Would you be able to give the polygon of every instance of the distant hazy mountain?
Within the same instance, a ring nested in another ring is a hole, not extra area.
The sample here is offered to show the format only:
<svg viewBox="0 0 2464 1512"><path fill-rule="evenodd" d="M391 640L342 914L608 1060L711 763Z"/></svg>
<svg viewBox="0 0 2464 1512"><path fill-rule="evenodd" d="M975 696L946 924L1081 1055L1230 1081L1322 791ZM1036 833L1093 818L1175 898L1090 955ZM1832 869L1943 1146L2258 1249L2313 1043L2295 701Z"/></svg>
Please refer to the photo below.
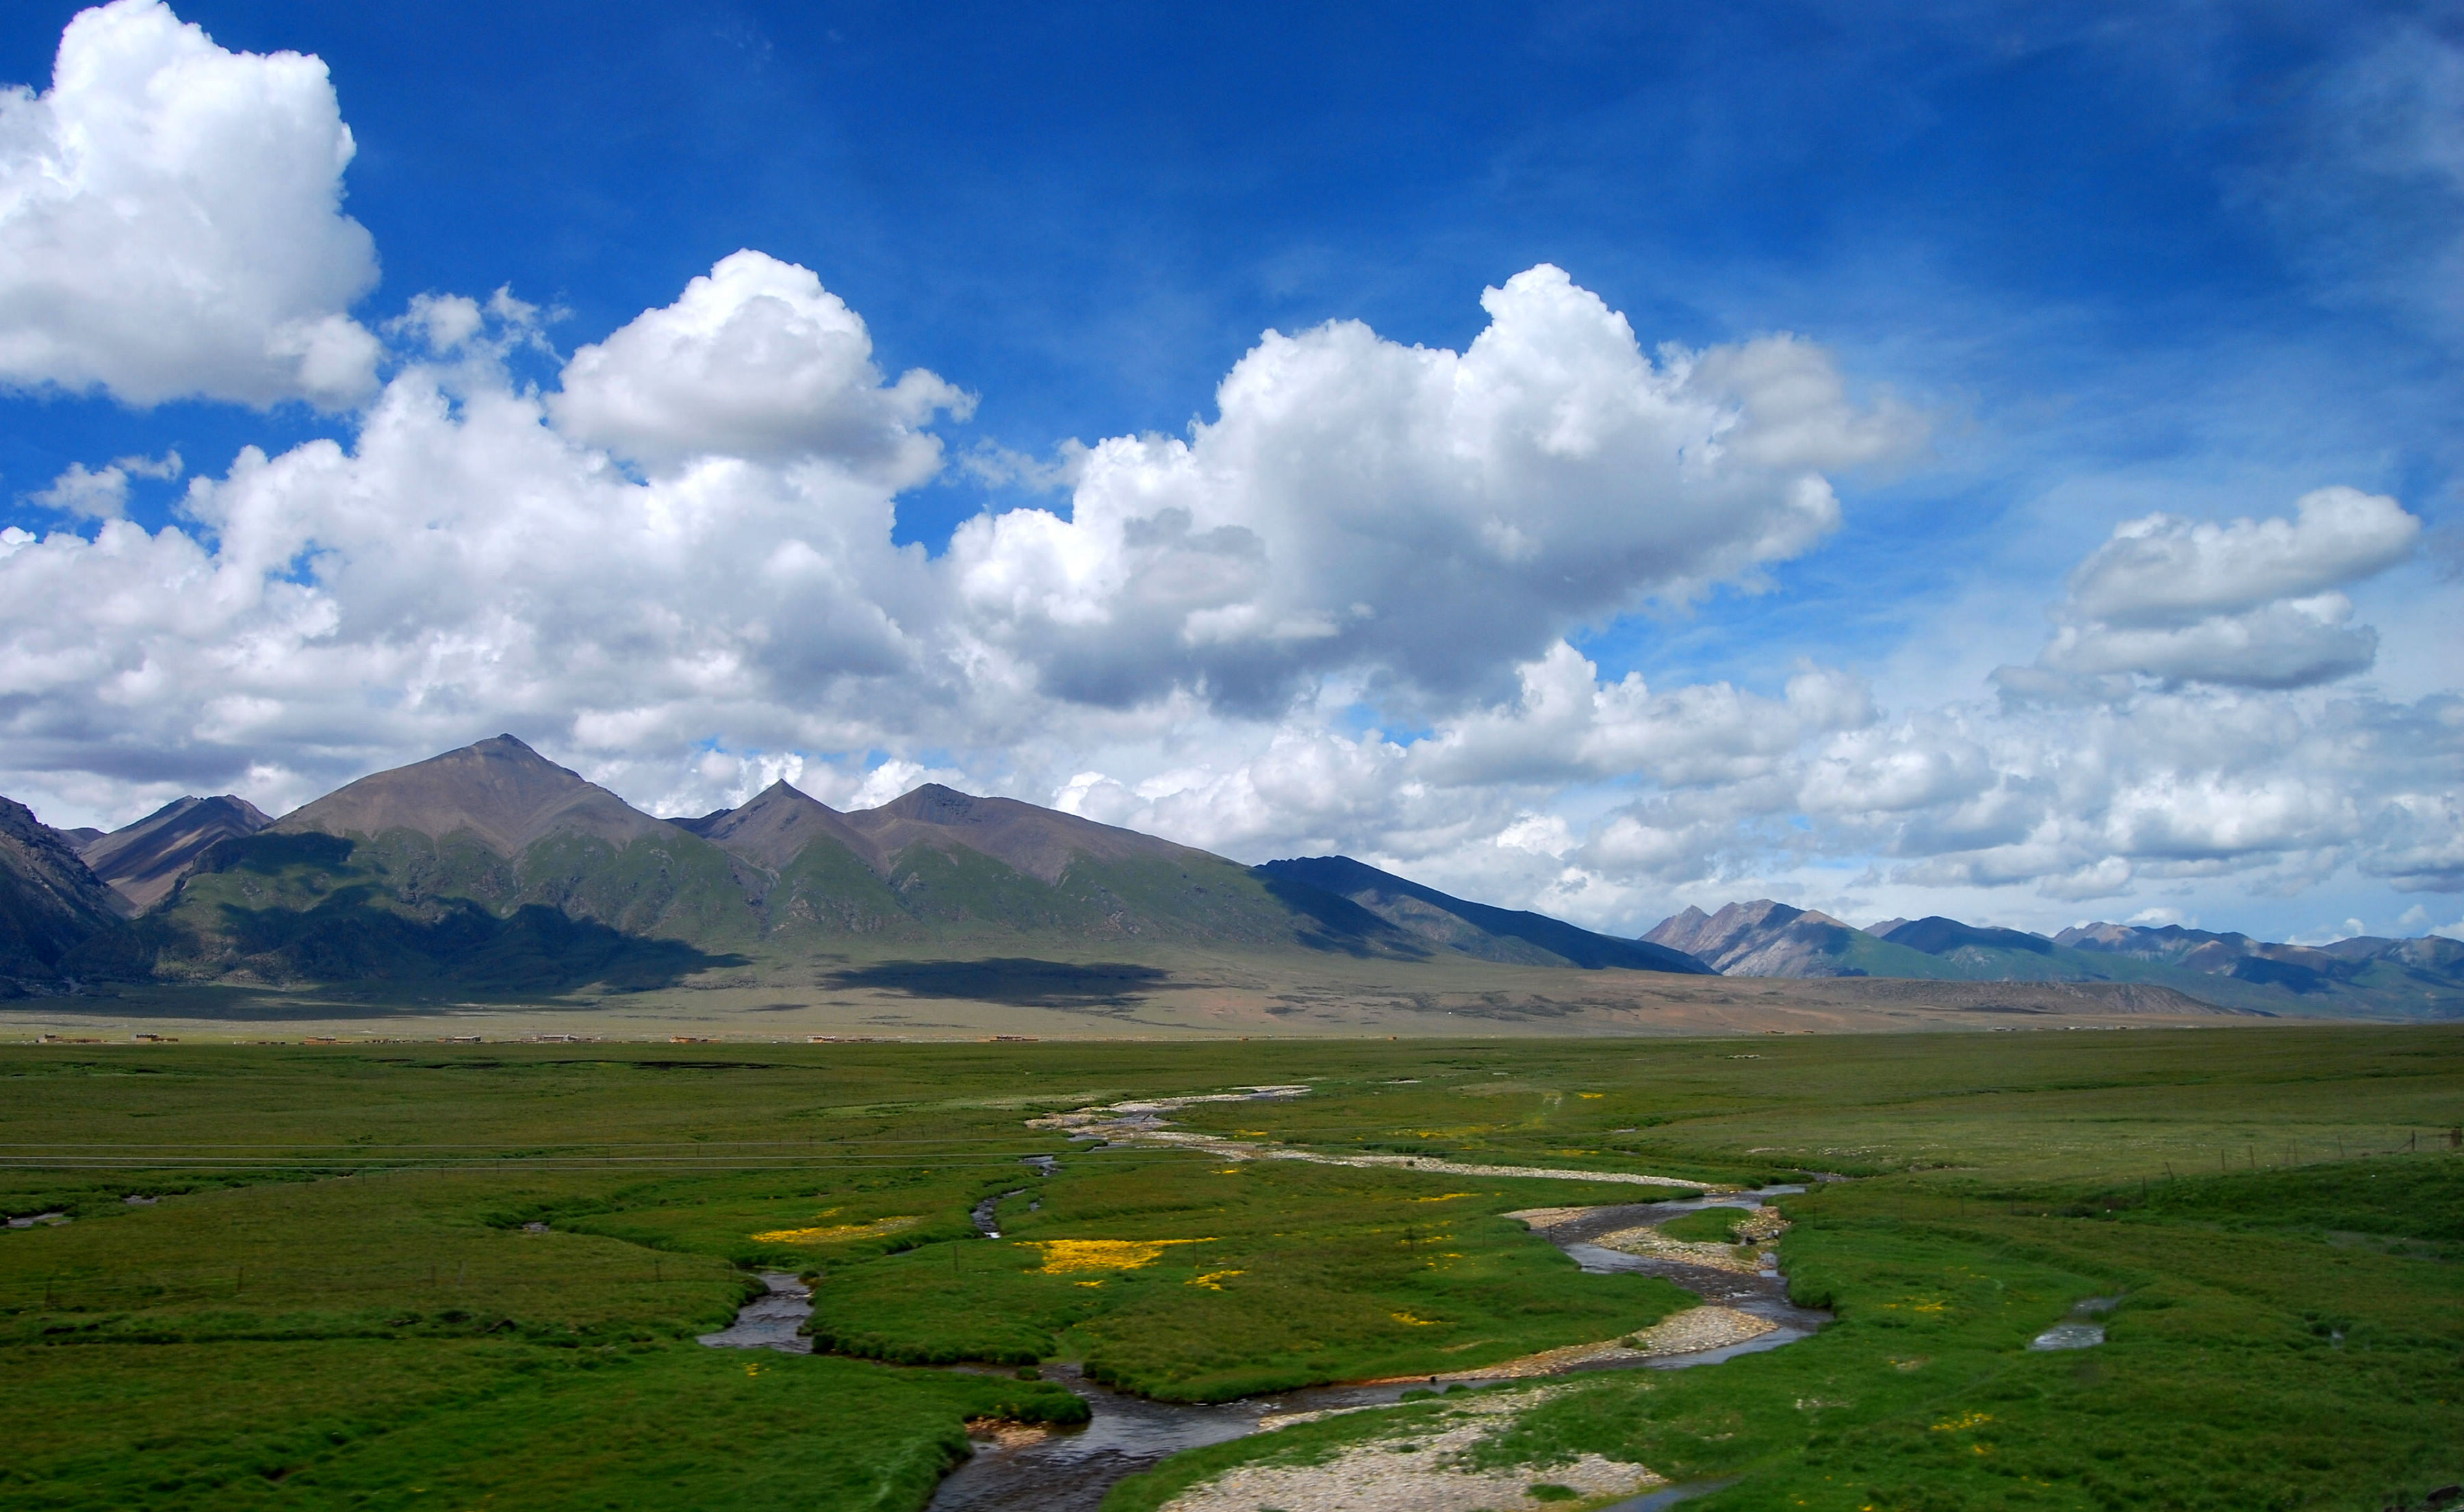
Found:
<svg viewBox="0 0 2464 1512"><path fill-rule="evenodd" d="M135 911L149 908L169 892L204 850L219 840L254 833L274 822L245 800L229 795L211 798L184 797L128 826L109 833L80 831L95 837L77 845L80 859Z"/></svg>
<svg viewBox="0 0 2464 1512"><path fill-rule="evenodd" d="M2396 1014L2410 1017L2464 1017L2464 945L2433 937L2412 940L2355 939L2315 949L2255 942L2243 935L2101 924L2070 930L2054 938L2013 930L1973 926L1945 916L1892 920L1859 931L1826 915L1759 900L1726 906L1713 915L1691 908L1661 922L1644 938L1694 953L1727 975L1804 977L1859 975L1984 981L2124 982L2167 987L2215 1004L2277 1012Z"/></svg>
<svg viewBox="0 0 2464 1512"><path fill-rule="evenodd" d="M1271 861L1255 869L1268 877L1294 881L1350 900L1397 927L1451 950L1491 961L1595 969L1611 967L1686 974L1715 974L1711 967L1683 951L1657 942L1628 940L1594 932L1544 915L1467 902L1343 856Z"/></svg>
<svg viewBox="0 0 2464 1512"><path fill-rule="evenodd" d="M1646 941L1688 953L1726 975L1797 977L1859 976L1862 975L1939 977L1950 975L1925 953L1886 943L1828 915L1764 899L1725 905L1715 915L1691 908L1663 921L1643 936Z"/></svg>
<svg viewBox="0 0 2464 1512"><path fill-rule="evenodd" d="M61 976L60 965L81 943L119 925L121 901L82 864L63 835L41 823L25 805L0 798L0 993L10 981L51 982Z"/></svg>
<svg viewBox="0 0 2464 1512"><path fill-rule="evenodd" d="M2365 997L2405 1003L2464 1005L2464 943L2435 935L2403 940L2364 935L2315 947L2255 941L2237 932L2216 933L2172 926L2149 928L2101 922L2062 931L2057 943L2080 951L2163 963L2182 970L2278 989L2297 996Z"/></svg>

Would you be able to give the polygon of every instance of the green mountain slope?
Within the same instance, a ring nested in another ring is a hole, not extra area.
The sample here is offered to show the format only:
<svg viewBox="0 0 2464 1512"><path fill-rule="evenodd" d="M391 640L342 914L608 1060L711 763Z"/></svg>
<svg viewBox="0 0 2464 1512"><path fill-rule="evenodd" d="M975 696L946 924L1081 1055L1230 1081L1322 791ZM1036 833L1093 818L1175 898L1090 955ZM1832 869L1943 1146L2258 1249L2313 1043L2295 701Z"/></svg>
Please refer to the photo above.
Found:
<svg viewBox="0 0 2464 1512"><path fill-rule="evenodd" d="M746 959L735 952L759 938L759 922L737 880L737 864L718 847L641 813L506 735L358 781L253 834L224 839L204 850L165 902L139 920L80 946L74 964L93 975L284 985L342 982L528 992L653 987Z"/></svg>
<svg viewBox="0 0 2464 1512"><path fill-rule="evenodd" d="M1263 875L1309 886L1353 902L1396 925L1448 950L1489 961L1597 969L1609 967L1710 975L1714 970L1688 953L1652 942L1603 935L1544 915L1468 902L1342 856L1271 861L1255 869Z"/></svg>
<svg viewBox="0 0 2464 1512"><path fill-rule="evenodd" d="M547 993L643 990L745 966L780 969L896 953L931 960L1084 955L1119 947L1174 944L1419 959L1425 943L1345 900L1261 876L1219 856L1021 803L925 787L879 809L844 816L781 784L738 809L676 822L650 818L507 735L353 783L256 833L227 838L205 849L159 908L66 949L74 970L95 977L265 985L358 984L407 992Z"/></svg>
<svg viewBox="0 0 2464 1512"><path fill-rule="evenodd" d="M0 994L15 991L12 982L51 983L66 973L62 963L83 941L118 926L121 903L77 856L65 837L40 822L27 806L0 798Z"/></svg>
<svg viewBox="0 0 2464 1512"><path fill-rule="evenodd" d="M553 833L513 856L499 855L462 833L440 839L399 828L372 837L275 831L222 842L206 851L165 906L78 948L71 963L91 975L285 985L352 982L524 992L648 988L747 959L728 947L751 943L755 932L725 855L689 836L649 837L620 845L596 836Z"/></svg>
<svg viewBox="0 0 2464 1512"><path fill-rule="evenodd" d="M671 823L709 839L759 873L744 880L770 940L781 947L838 938L1012 948L1036 942L1074 948L1123 943L1195 943L1276 950L1325 950L1408 959L1427 953L1420 942L1367 911L1305 887L1280 885L1211 853L1010 800L975 797L931 783L877 809L842 814L781 782L739 808Z"/></svg>

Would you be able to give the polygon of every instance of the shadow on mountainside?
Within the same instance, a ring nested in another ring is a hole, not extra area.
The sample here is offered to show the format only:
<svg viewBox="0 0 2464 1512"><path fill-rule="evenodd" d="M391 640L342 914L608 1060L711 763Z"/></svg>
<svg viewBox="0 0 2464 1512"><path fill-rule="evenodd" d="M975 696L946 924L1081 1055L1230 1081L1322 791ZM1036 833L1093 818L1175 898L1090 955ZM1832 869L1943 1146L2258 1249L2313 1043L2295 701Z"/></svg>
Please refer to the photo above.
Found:
<svg viewBox="0 0 2464 1512"><path fill-rule="evenodd" d="M1259 879L1268 894L1294 913L1298 943L1310 949L1366 958L1426 959L1432 953L1427 944L1356 903L1265 867L1252 867L1251 874Z"/></svg>
<svg viewBox="0 0 2464 1512"><path fill-rule="evenodd" d="M398 992L425 987L467 992L559 995L587 988L628 993L667 988L698 972L749 965L748 956L710 953L681 941L636 936L534 903L501 917L465 899L438 900L420 917L379 905L375 887L357 884L337 889L307 910L220 904L216 910L221 940L210 944L168 915L148 915L87 942L75 953L75 971L92 979L203 979L236 972L277 983L376 987Z"/></svg>
<svg viewBox="0 0 2464 1512"><path fill-rule="evenodd" d="M876 989L916 997L977 1000L1014 1006L1076 1009L1122 1007L1142 1000L1141 991L1168 986L1172 977L1167 971L1131 964L1102 962L1080 965L1027 958L987 958L976 960L893 960L837 972L825 977L823 984L835 989Z"/></svg>

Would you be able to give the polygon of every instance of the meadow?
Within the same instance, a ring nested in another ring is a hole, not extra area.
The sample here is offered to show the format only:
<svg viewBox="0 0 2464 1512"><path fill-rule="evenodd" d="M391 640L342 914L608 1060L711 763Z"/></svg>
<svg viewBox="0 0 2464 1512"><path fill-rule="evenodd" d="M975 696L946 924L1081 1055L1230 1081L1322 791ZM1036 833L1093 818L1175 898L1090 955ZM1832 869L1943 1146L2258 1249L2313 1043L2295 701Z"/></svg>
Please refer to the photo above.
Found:
<svg viewBox="0 0 2464 1512"><path fill-rule="evenodd" d="M18 1431L0 1483L21 1506L921 1506L975 1418L1070 1421L1078 1399L1016 1369L1063 1359L1148 1395L1204 1400L1301 1382L1453 1370L1639 1329L1692 1299L1641 1276L1588 1276L1504 1214L1525 1206L1635 1200L1631 1186L1246 1161L1148 1146L1089 1150L1028 1119L1088 1105L1288 1082L1309 1096L1183 1107L1177 1127L1244 1141L1741 1183L1816 1174L1780 1245L1796 1295L1838 1315L1818 1337L1705 1370L1590 1375L1512 1418L1478 1454L1531 1470L1598 1452L1682 1480L1734 1479L1700 1507L2382 1507L2464 1475L2464 1158L2448 1142L2464 1114L2464 1032L2361 1026L1698 1040L697 1045L0 1046L0 1210L37 1222L0 1233L0 1396ZM1148 1508L1237 1462L1322 1458L1441 1409L1422 1401L1196 1452L1116 1489L1108 1508ZM814 1332L838 1351L806 1357L703 1348L765 1268L816 1277ZM2051 1354L2025 1346L2085 1297L2117 1297L2101 1348Z"/></svg>

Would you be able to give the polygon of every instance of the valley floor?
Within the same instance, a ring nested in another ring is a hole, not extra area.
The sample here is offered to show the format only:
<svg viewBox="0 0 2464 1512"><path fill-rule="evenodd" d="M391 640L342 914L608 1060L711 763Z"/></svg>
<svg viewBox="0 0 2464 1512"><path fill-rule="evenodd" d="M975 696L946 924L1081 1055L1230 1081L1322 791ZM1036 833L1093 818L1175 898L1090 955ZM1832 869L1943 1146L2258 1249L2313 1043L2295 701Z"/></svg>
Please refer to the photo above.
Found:
<svg viewBox="0 0 2464 1512"><path fill-rule="evenodd" d="M1533 1504L1597 1505L1611 1483L1730 1481L1701 1508L2387 1507L2464 1477L2464 1030L2267 1025L2128 1033L894 1044L12 1045L0 1054L0 1402L19 1430L0 1484L23 1507L921 1507L978 1421L1066 1424L1085 1412L1051 1366L1164 1400L1209 1401L1318 1381L1459 1373L1650 1330L1695 1302L1652 1276L1584 1274L1530 1227L1533 1209L1636 1203L1638 1172L1714 1186L1802 1179L1777 1245L1798 1300L1837 1313L1815 1338L1687 1372L1615 1371L1333 1416L1184 1455L1113 1489L1107 1509L1239 1507L1245 1488L1336 1484L1349 1467L1457 1476ZM767 1269L814 1278L813 1356L703 1348ZM1150 1126L1204 1141L1072 1141L1063 1113L1199 1097L1158 1110ZM1444 1169L1238 1157L1275 1150L1437 1160ZM2094 1348L2031 1348L2048 1329L2086 1317L2104 1329ZM1716 1240L1675 1226L1635 1244Z"/></svg>
<svg viewBox="0 0 2464 1512"><path fill-rule="evenodd" d="M924 1042L1006 1034L1062 1040L1192 1040L1231 1037L1674 1035L2175 1027L2264 1023L2265 1016L2199 1001L2167 989L2122 983L1954 982L1877 978L1758 978L1516 966L1471 959L1410 962L1326 954L1133 948L1031 958L984 951L913 959L895 954L765 960L647 991L521 997L365 984L339 989L104 982L77 994L0 999L0 1035L115 1038L140 1033L228 1040L517 1038L551 1034L627 1040L677 1035L753 1041L862 1037Z"/></svg>

